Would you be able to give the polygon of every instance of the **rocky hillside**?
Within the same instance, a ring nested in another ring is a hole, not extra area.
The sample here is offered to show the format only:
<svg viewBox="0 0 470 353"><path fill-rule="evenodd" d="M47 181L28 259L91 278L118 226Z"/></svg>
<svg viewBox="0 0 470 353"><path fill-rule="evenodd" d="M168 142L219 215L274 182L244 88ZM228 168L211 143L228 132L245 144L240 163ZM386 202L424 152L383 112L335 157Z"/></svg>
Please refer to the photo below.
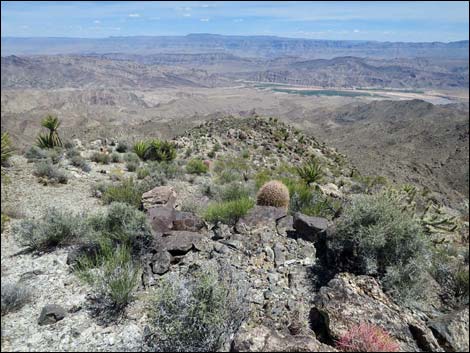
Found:
<svg viewBox="0 0 470 353"><path fill-rule="evenodd" d="M243 118L226 117L208 121L169 141L140 141L131 148L125 140L67 141L63 148L43 149L33 147L24 154L6 158L2 141L2 292L2 351L244 351L373 351L378 348L393 351L468 351L468 214L445 208L410 186L386 187L357 173L345 155L277 119L257 117Z"/></svg>

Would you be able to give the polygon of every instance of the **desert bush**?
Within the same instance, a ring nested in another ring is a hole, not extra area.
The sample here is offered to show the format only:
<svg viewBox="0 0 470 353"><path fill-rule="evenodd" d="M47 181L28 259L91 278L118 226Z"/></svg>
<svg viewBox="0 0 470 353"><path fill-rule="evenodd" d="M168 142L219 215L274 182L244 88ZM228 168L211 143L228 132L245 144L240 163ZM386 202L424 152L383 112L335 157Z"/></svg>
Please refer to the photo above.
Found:
<svg viewBox="0 0 470 353"><path fill-rule="evenodd" d="M400 346L388 333L381 328L368 324L360 324L353 327L342 336L340 338L337 343L337 347L340 351L349 352L396 352L400 351Z"/></svg>
<svg viewBox="0 0 470 353"><path fill-rule="evenodd" d="M342 207L341 201L325 195L318 189L312 188L308 185L294 180L283 179L284 184L288 187L290 196L289 209L290 213L300 212L306 215L312 216L323 217L331 219L338 215Z"/></svg>
<svg viewBox="0 0 470 353"><path fill-rule="evenodd" d="M243 217L254 205L254 201L252 199L244 197L246 198L240 198L236 200L224 202L217 202L209 205L204 214L205 220L209 222L214 223L220 222L228 224L235 224L239 218Z"/></svg>
<svg viewBox="0 0 470 353"><path fill-rule="evenodd" d="M68 177L66 173L50 162L41 161L41 162L36 163L35 168L33 174L38 177L47 178L49 181L57 183L66 184L68 181Z"/></svg>
<svg viewBox="0 0 470 353"><path fill-rule="evenodd" d="M116 146L116 151L120 153L124 153L128 151L129 150L129 146L128 146L127 142L123 141L119 141L117 147Z"/></svg>
<svg viewBox="0 0 470 353"><path fill-rule="evenodd" d="M31 146L25 154L26 159L27 157L28 162L32 162L38 160L43 160L48 158L48 152L36 146Z"/></svg>
<svg viewBox="0 0 470 353"><path fill-rule="evenodd" d="M1 215L1 231L2 235L3 233L6 228L7 223L10 221L10 217L2 212Z"/></svg>
<svg viewBox="0 0 470 353"><path fill-rule="evenodd" d="M38 252L43 251L50 251L56 248L70 245L79 242L87 230L83 215L72 215L69 211L56 208L48 208L40 220L34 219L28 219L22 220L13 227L13 232L17 237L20 243L32 251Z"/></svg>
<svg viewBox="0 0 470 353"><path fill-rule="evenodd" d="M121 157L119 153L113 152L110 156L111 162L116 163L120 163L122 161Z"/></svg>
<svg viewBox="0 0 470 353"><path fill-rule="evenodd" d="M144 160L163 161L168 162L174 160L176 157L176 148L174 144L170 142L156 139L149 142L144 154Z"/></svg>
<svg viewBox="0 0 470 353"><path fill-rule="evenodd" d="M84 158L79 155L75 156L74 156L70 159L70 163L74 166L79 168L83 171L86 172L90 172L91 170L91 168Z"/></svg>
<svg viewBox="0 0 470 353"><path fill-rule="evenodd" d="M110 162L110 156L108 153L100 152L94 152L91 158L92 161L101 164L109 164Z"/></svg>
<svg viewBox="0 0 470 353"><path fill-rule="evenodd" d="M140 164L140 162L129 161L127 162L126 163L126 167L127 171L131 172L135 172L139 166Z"/></svg>
<svg viewBox="0 0 470 353"><path fill-rule="evenodd" d="M145 167L139 167L141 168L137 168L136 173L137 173L137 177L139 180L144 178L150 175L150 171L149 168Z"/></svg>
<svg viewBox="0 0 470 353"><path fill-rule="evenodd" d="M62 149L57 147L56 147L49 149L47 153L49 160L54 164L55 164L59 163L62 158L63 154L62 153Z"/></svg>
<svg viewBox="0 0 470 353"><path fill-rule="evenodd" d="M71 159L77 156L80 156L80 152L72 145L71 149L66 147L66 157L70 159Z"/></svg>
<svg viewBox="0 0 470 353"><path fill-rule="evenodd" d="M119 202L126 203L140 209L141 203L141 199L142 193L141 189L138 184L131 178L124 180L118 184L107 187L102 196L102 199L105 204L109 204L113 202Z"/></svg>
<svg viewBox="0 0 470 353"><path fill-rule="evenodd" d="M40 134L37 139L37 145L41 148L53 148L57 146L62 146L62 142L58 133L58 129L61 123L58 118L50 115L47 115L41 122L41 126L49 130L48 134Z"/></svg>
<svg viewBox="0 0 470 353"><path fill-rule="evenodd" d="M202 160L198 159L192 159L187 163L186 168L186 172L190 174L198 174L198 175L207 173L208 169L208 167Z"/></svg>
<svg viewBox="0 0 470 353"><path fill-rule="evenodd" d="M313 159L312 159L301 166L297 167L296 170L298 174L302 180L309 184L316 182L320 182L323 176L322 168L321 168L320 164Z"/></svg>
<svg viewBox="0 0 470 353"><path fill-rule="evenodd" d="M280 181L273 180L275 181L270 181L263 185L258 192L257 197L257 205L267 206L282 207L288 208L289 204L289 191L287 187Z"/></svg>
<svg viewBox="0 0 470 353"><path fill-rule="evenodd" d="M8 133L6 132L1 134L1 165L3 166L7 165L9 158L12 156L14 149L12 146L12 143Z"/></svg>
<svg viewBox="0 0 470 353"><path fill-rule="evenodd" d="M2 316L15 311L19 309L26 303L30 300L31 293L28 289L23 286L18 284L8 283L2 283L1 288L1 316Z"/></svg>
<svg viewBox="0 0 470 353"><path fill-rule="evenodd" d="M247 307L245 300L247 290L240 275L232 270L227 266L221 270L213 266L205 266L184 277L180 275L173 274L164 279L156 291L150 312L151 324L150 334L144 338L149 351L164 352L168 351L181 352L212 352L219 351L221 347L237 330L247 315Z"/></svg>
<svg viewBox="0 0 470 353"><path fill-rule="evenodd" d="M359 274L376 275L380 277L386 290L398 299L405 301L425 292L422 287L427 266L429 262L429 244L423 233L419 223L412 214L403 209L397 201L386 192L372 195L362 195L355 198L346 207L336 226L336 235L331 240L330 244L339 261L338 267L342 270Z"/></svg>
<svg viewBox="0 0 470 353"><path fill-rule="evenodd" d="M237 200L241 198L247 198L252 195L252 191L250 187L245 184L238 182L234 182L232 183L226 184L222 186L217 187L216 194L217 192L217 198L222 201L230 201Z"/></svg>

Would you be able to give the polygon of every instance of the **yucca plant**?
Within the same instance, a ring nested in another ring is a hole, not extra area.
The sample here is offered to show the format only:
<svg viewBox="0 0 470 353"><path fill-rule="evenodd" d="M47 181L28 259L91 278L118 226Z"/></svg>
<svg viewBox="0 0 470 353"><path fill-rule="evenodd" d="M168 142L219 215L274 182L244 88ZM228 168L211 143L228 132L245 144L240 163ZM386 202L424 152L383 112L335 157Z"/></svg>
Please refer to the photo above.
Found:
<svg viewBox="0 0 470 353"><path fill-rule="evenodd" d="M133 147L133 152L137 154L139 157L139 158L143 160L144 158L144 156L149 146L149 143L146 141L139 141L135 143Z"/></svg>
<svg viewBox="0 0 470 353"><path fill-rule="evenodd" d="M47 115L41 122L41 125L45 128L49 130L49 134L40 134L37 139L37 145L42 148L53 148L57 146L62 147L62 142L58 133L58 129L61 123L58 118L51 115Z"/></svg>
<svg viewBox="0 0 470 353"><path fill-rule="evenodd" d="M174 145L170 142L162 140L155 139L150 142L148 147L144 154L144 160L155 160L160 162L163 161L171 161L176 158L176 150Z"/></svg>
<svg viewBox="0 0 470 353"><path fill-rule="evenodd" d="M8 133L6 132L1 134L1 165L3 166L5 165L12 154L14 149L12 146L11 140Z"/></svg>
<svg viewBox="0 0 470 353"><path fill-rule="evenodd" d="M311 159L311 160L303 165L296 168L296 170L301 179L302 179L308 184L321 181L321 180L323 176L323 172L321 166L313 159Z"/></svg>

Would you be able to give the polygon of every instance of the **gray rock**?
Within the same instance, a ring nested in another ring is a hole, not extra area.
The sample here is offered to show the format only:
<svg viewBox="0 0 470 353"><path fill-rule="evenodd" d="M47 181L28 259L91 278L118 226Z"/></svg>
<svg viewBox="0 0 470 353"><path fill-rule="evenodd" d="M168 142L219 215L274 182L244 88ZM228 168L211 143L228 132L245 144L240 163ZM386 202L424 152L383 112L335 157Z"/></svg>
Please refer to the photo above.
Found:
<svg viewBox="0 0 470 353"><path fill-rule="evenodd" d="M444 350L448 352L468 352L470 347L469 346L469 309L467 306L466 308L458 310L449 314L446 314L438 317L429 322L428 325Z"/></svg>
<svg viewBox="0 0 470 353"><path fill-rule="evenodd" d="M168 186L160 186L146 192L142 196L142 203L144 210L148 210L155 207L165 207L174 208L176 204L176 193L172 187Z"/></svg>
<svg viewBox="0 0 470 353"><path fill-rule="evenodd" d="M232 344L232 351L235 352L336 352L337 350L332 347L323 344L313 337L309 336L295 335L297 336L288 335L284 335L269 328L261 325L253 328L248 327L248 325L243 325L239 330Z"/></svg>
<svg viewBox="0 0 470 353"><path fill-rule="evenodd" d="M289 215L286 216L281 218L277 221L276 226L277 231L278 235L282 236L286 236L290 233L295 231L294 227L293 226L293 216Z"/></svg>
<svg viewBox="0 0 470 353"><path fill-rule="evenodd" d="M248 230L262 227L267 226L275 228L277 220L287 215L287 210L281 207L261 206L257 205L249 211L247 215L246 215L238 221L235 227L238 232L242 233Z"/></svg>
<svg viewBox="0 0 470 353"><path fill-rule="evenodd" d="M264 249L264 251L268 260L271 262L273 262L275 257L275 255L272 249L268 246L267 245Z"/></svg>
<svg viewBox="0 0 470 353"><path fill-rule="evenodd" d="M169 270L172 258L171 254L168 251L164 250L159 250L157 253L152 256L151 263L152 273L160 275L165 273Z"/></svg>
<svg viewBox="0 0 470 353"><path fill-rule="evenodd" d="M228 225L222 223L218 223L212 230L214 234L215 235L211 238L214 240L226 239L227 238L232 234Z"/></svg>
<svg viewBox="0 0 470 353"><path fill-rule="evenodd" d="M274 246L274 255L275 263L276 267L283 265L286 259L284 253L285 249L281 244L277 243Z"/></svg>
<svg viewBox="0 0 470 353"><path fill-rule="evenodd" d="M385 295L376 279L368 276L357 276L347 273L341 273L328 283L328 286L322 287L314 300L314 306L310 312L310 319L311 327L322 341L327 340L331 341L339 338L353 326L365 322L375 325L384 329L395 339L400 346L402 351L443 351L424 321L412 312L396 304Z"/></svg>
<svg viewBox="0 0 470 353"><path fill-rule="evenodd" d="M294 216L293 228L295 228L297 236L308 241L315 242L319 240L321 236L325 235L328 228L329 224L328 220L324 218L307 216L301 213L297 212Z"/></svg>
<svg viewBox="0 0 470 353"><path fill-rule="evenodd" d="M41 312L38 320L38 324L40 325L44 325L53 324L65 318L66 314L66 310L60 306L55 304L49 304L45 306L44 306Z"/></svg>

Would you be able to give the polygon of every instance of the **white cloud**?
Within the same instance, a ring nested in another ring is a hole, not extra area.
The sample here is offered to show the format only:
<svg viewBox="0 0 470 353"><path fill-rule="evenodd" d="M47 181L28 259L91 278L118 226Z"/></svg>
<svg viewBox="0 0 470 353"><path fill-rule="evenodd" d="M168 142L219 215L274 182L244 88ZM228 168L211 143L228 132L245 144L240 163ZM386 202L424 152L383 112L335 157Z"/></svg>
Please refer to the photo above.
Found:
<svg viewBox="0 0 470 353"><path fill-rule="evenodd" d="M191 17L191 14L190 13L186 13L182 15L185 17Z"/></svg>
<svg viewBox="0 0 470 353"><path fill-rule="evenodd" d="M93 23L98 24L102 23L101 22L100 20L94 20Z"/></svg>
<svg viewBox="0 0 470 353"><path fill-rule="evenodd" d="M354 29L353 31L354 33L358 33L361 32L357 29Z"/></svg>
<svg viewBox="0 0 470 353"><path fill-rule="evenodd" d="M132 18L136 18L140 17L140 14L136 13L132 13L128 15L128 16Z"/></svg>
<svg viewBox="0 0 470 353"><path fill-rule="evenodd" d="M211 20L208 18L201 18L200 21L203 22L208 22Z"/></svg>
<svg viewBox="0 0 470 353"><path fill-rule="evenodd" d="M234 19L233 22L237 23L242 22L245 20L241 18L237 18L239 19Z"/></svg>

